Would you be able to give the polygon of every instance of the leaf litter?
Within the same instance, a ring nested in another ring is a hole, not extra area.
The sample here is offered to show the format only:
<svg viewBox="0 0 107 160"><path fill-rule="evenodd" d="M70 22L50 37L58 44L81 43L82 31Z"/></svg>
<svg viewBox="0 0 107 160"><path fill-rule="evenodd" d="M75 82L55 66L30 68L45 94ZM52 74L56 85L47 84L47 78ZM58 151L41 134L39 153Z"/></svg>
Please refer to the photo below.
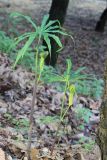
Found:
<svg viewBox="0 0 107 160"><path fill-rule="evenodd" d="M54 150L52 155L51 152L51 148L55 140L55 133L57 129L60 111L61 100L63 95L63 93L57 91L54 86L48 85L43 85L39 87L37 94L37 101L35 105L34 117L34 123L32 137L32 145L31 154L32 160L64 160L73 160L77 159L80 160L84 160L86 155L82 146L84 143L88 144L88 140L89 136L92 140L95 140L95 135L99 120L99 109L101 102L99 101L95 101L91 99L84 97L77 96L75 101L76 101L75 105L70 109L64 121L61 125L59 133L60 137L58 141L56 140ZM18 66L15 71L11 68L12 64L5 54L0 54L0 114L0 145L1 149L0 152L1 156L6 160L3 156L5 154L9 155L6 157L11 157L9 160L13 159L18 160L24 159L27 160L26 153L27 137L27 133L29 125L29 120L30 108L32 97L32 89L33 79L34 75ZM85 113L85 109L80 115L78 108L86 108L90 111L89 120L83 118L83 114ZM65 102L65 107L67 104L67 96ZM98 149L97 145L94 143L94 147ZM78 118L76 113L79 113ZM59 146L56 144L59 142Z"/></svg>
<svg viewBox="0 0 107 160"><path fill-rule="evenodd" d="M52 116L57 119L56 115L59 115L60 109L60 98L63 93L57 92L54 87L47 85L48 86L40 86L38 93L38 97L37 101L35 105L34 122L34 127L32 137L32 159L48 159L56 158L68 160L71 159L94 160L99 159L99 155L96 155L99 153L98 146L94 143L94 149L87 154L82 147L85 141L87 145L87 138L91 137L94 142L95 136L99 120L99 109L101 102L101 100L96 101L89 98L83 97L79 97L75 98L75 105L69 112L65 119L66 123L61 125L61 131L60 147L55 146L55 155L57 151L57 158L53 156L49 158L50 150L55 138L55 133L57 125L57 121L51 123L47 123ZM30 111L30 105L32 97L32 87L33 75L27 72L19 67L14 72L11 68L11 64L8 58L4 54L0 54L0 78L0 114L0 123L1 128L0 135L0 145L3 151L7 152L11 155L12 159L23 159L28 160L23 149L18 146L16 147L17 142L26 145L27 134L28 126L28 118ZM64 64L65 59L65 55L73 58L74 63L76 68L83 65L87 66L89 70L98 74L103 72L101 67L105 58L104 54L106 49L103 49L102 46L106 48L106 44L104 44L106 41L106 32L102 36L98 34L91 30L95 23L93 16L88 15L90 17L87 18L87 13L90 13L88 9L86 14L79 7L81 7L84 3L80 1L81 5L77 6L76 11L75 8L69 7L68 19L65 24L69 29L73 32L76 43L76 51L75 55L71 45L71 41L64 39L64 45L67 46L63 53L59 63ZM38 14L41 18L45 11L46 13L45 9L49 8L50 2L41 1L41 5L39 7L39 0L35 6L32 7L36 12L34 16ZM81 108L89 109L91 113L84 118L82 118L86 113L85 109L78 117L75 113L80 113ZM13 148L18 148L19 155L17 155L15 149L8 148L13 144ZM24 124L23 119L27 120L26 121L26 125ZM75 13L77 14L78 18L75 19ZM98 61L98 63L93 64L93 61ZM95 16L92 11L91 13L96 18L97 12ZM47 153L48 155L43 156L44 154L43 152ZM18 124L16 122L21 120L23 120ZM44 117L48 116L47 121ZM71 13L70 13L72 9L75 10ZM92 6L94 6L94 2L92 2ZM84 23L84 27L80 24ZM84 56L86 60L84 64ZM28 9L26 4L25 9ZM40 117L43 117L41 122ZM97 5L100 7L103 5ZM26 84L24 80L27 80ZM98 49L95 48L96 45ZM101 65L96 65L101 63ZM67 102L65 102L66 107ZM36 11L35 7L37 7ZM71 18L71 14L73 15ZM87 19L91 17L91 19ZM93 68L89 68L91 66ZM89 123L87 123L89 119ZM86 17L83 16L86 15Z"/></svg>

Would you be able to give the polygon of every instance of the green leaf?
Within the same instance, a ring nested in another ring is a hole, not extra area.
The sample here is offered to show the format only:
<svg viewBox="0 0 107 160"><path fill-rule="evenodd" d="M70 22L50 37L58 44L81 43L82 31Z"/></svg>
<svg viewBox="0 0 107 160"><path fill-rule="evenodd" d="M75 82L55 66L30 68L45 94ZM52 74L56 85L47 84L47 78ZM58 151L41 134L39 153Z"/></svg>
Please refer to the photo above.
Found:
<svg viewBox="0 0 107 160"><path fill-rule="evenodd" d="M28 49L30 45L31 45L35 38L35 35L31 35L33 36L30 36L28 40L25 44L24 46L19 52L16 59L15 63L13 67L15 67L21 58L23 58L23 57Z"/></svg>
<svg viewBox="0 0 107 160"><path fill-rule="evenodd" d="M42 32L45 28L47 22L49 18L49 13L47 16L46 14L43 18L41 26L41 27Z"/></svg>
<svg viewBox="0 0 107 160"><path fill-rule="evenodd" d="M35 29L37 29L37 26L36 25L31 18L31 17L23 15L23 14L16 12L14 12L10 14L10 17L21 17L25 18L28 22L30 22Z"/></svg>
<svg viewBox="0 0 107 160"><path fill-rule="evenodd" d="M47 32L52 33L58 33L65 36L70 36L68 34L62 31L58 30L51 30Z"/></svg>
<svg viewBox="0 0 107 160"><path fill-rule="evenodd" d="M55 123L59 121L59 117L57 116L51 117L53 116L45 116L39 119L40 121L40 123L45 124Z"/></svg>
<svg viewBox="0 0 107 160"><path fill-rule="evenodd" d="M58 45L58 46L62 48L62 44L58 36L50 34L47 35L52 38L53 38Z"/></svg>
<svg viewBox="0 0 107 160"><path fill-rule="evenodd" d="M49 28L45 29L45 32L58 31L59 30L59 26L55 25L57 26L50 26Z"/></svg>
<svg viewBox="0 0 107 160"><path fill-rule="evenodd" d="M51 74L49 78L49 82L53 82L51 83L56 82L65 82L66 81L64 77L56 74Z"/></svg>
<svg viewBox="0 0 107 160"><path fill-rule="evenodd" d="M73 102L73 98L76 90L75 91L75 86L74 85L70 85L69 88L69 107L72 106Z"/></svg>
<svg viewBox="0 0 107 160"><path fill-rule="evenodd" d="M45 43L46 42L49 52L49 53L51 57L51 45L50 40L48 36L49 35L45 33L43 38L44 38Z"/></svg>
<svg viewBox="0 0 107 160"><path fill-rule="evenodd" d="M78 71L75 71L75 74L78 74L87 68L85 67L81 67L76 70Z"/></svg>
<svg viewBox="0 0 107 160"><path fill-rule="evenodd" d="M47 53L43 52L41 52L40 55L40 61L39 65L40 69L40 72L42 72L44 67L44 63L46 55L46 54L49 55Z"/></svg>
<svg viewBox="0 0 107 160"><path fill-rule="evenodd" d="M30 33L25 33L20 36L17 38L15 38L15 45L16 45L25 39L28 38L36 33L37 32L28 32Z"/></svg>
<svg viewBox="0 0 107 160"><path fill-rule="evenodd" d="M67 74L70 74L71 70L72 64L70 59L65 60L67 61Z"/></svg>
<svg viewBox="0 0 107 160"><path fill-rule="evenodd" d="M59 27L60 25L60 24L58 20L50 20L46 25L44 29L47 30L45 29L49 29L50 26L54 26L55 23L59 23ZM55 26L56 26L56 25L55 24Z"/></svg>

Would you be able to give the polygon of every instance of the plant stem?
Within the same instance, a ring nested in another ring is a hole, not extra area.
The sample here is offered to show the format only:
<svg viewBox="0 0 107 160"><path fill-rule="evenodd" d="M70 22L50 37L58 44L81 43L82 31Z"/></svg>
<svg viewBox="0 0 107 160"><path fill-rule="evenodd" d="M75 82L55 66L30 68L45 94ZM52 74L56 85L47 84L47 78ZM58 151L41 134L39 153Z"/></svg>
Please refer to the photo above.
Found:
<svg viewBox="0 0 107 160"><path fill-rule="evenodd" d="M63 121L65 116L70 108L72 106L68 106L64 113L63 114L61 118L61 121Z"/></svg>
<svg viewBox="0 0 107 160"><path fill-rule="evenodd" d="M30 125L28 133L28 141L27 150L28 160L31 160L30 156L31 144L32 131L33 127L33 116L34 110L35 102L37 95L36 97L37 89L37 81L36 72L35 75L35 81L33 89L33 96L31 106L30 119L29 118Z"/></svg>
<svg viewBox="0 0 107 160"><path fill-rule="evenodd" d="M61 120L58 124L57 130L55 135L55 139L51 149L51 156L52 156L55 146L55 141L56 143L58 133L60 129L61 122ZM58 139L58 141L59 141L59 140Z"/></svg>
<svg viewBox="0 0 107 160"><path fill-rule="evenodd" d="M60 120L63 114L64 108L64 103L66 95L67 87L67 81L65 87L64 91L64 95L62 101L61 107Z"/></svg>
<svg viewBox="0 0 107 160"><path fill-rule="evenodd" d="M68 111L70 107L68 107L65 111L64 110L64 102L66 94L68 83L68 78L65 85L65 86L63 100L62 98L61 110L60 117L60 121L58 125L56 133L55 138L54 144L52 145L51 154L52 156L55 146L55 141L56 143L58 133L60 129L61 123L62 121L63 123L64 118ZM59 144L59 140L58 138L58 142ZM64 113L63 114L63 110L64 112ZM60 138L60 137L59 136L59 138Z"/></svg>
<svg viewBox="0 0 107 160"><path fill-rule="evenodd" d="M32 137L33 123L33 115L34 111L35 101L37 98L37 90L38 80L37 76L38 68L38 53L39 55L38 49L40 41L41 36L39 36L36 50L36 54L35 57L36 55L35 60L35 78L33 90L33 96L31 106L30 118L29 121L30 125L28 133L28 139L27 152L28 160L31 160L30 156L31 148L31 141Z"/></svg>

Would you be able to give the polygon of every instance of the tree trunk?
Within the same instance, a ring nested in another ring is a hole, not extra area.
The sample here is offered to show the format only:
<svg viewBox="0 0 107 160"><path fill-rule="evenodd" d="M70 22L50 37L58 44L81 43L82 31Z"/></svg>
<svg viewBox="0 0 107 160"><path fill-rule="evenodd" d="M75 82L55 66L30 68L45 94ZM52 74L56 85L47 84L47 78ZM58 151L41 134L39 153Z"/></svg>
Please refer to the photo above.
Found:
<svg viewBox="0 0 107 160"><path fill-rule="evenodd" d="M107 160L107 61L106 59L106 64L104 78L105 84L104 91L105 89L103 99L101 107L100 116L100 122L98 132L98 142L101 152L101 160Z"/></svg>
<svg viewBox="0 0 107 160"><path fill-rule="evenodd" d="M107 7L102 14L99 21L97 22L96 26L95 31L102 32L104 32L105 25L107 20Z"/></svg>
<svg viewBox="0 0 107 160"><path fill-rule="evenodd" d="M64 22L65 18L68 5L69 1L70 0L52 0L52 4L49 12L49 20L59 20L59 21L61 25L62 26ZM51 56L49 55L47 56L46 61L45 61L47 65L52 65L54 67L57 61L58 55L58 53L56 52L58 48L57 44L51 39L51 48L52 46L51 52Z"/></svg>

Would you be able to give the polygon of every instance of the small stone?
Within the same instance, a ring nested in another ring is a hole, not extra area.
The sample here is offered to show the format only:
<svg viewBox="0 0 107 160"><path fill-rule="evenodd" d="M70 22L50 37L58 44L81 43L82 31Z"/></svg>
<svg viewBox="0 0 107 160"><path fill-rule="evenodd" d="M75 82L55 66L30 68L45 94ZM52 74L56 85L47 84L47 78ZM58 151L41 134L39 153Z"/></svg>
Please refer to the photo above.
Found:
<svg viewBox="0 0 107 160"><path fill-rule="evenodd" d="M98 123L99 123L100 119L98 116L94 116L94 115L90 117L90 124L92 125Z"/></svg>
<svg viewBox="0 0 107 160"><path fill-rule="evenodd" d="M5 114L7 112L7 108L0 108L0 112L1 114Z"/></svg>
<svg viewBox="0 0 107 160"><path fill-rule="evenodd" d="M96 116L100 115L99 114L99 110L92 110L92 111L95 115Z"/></svg>

